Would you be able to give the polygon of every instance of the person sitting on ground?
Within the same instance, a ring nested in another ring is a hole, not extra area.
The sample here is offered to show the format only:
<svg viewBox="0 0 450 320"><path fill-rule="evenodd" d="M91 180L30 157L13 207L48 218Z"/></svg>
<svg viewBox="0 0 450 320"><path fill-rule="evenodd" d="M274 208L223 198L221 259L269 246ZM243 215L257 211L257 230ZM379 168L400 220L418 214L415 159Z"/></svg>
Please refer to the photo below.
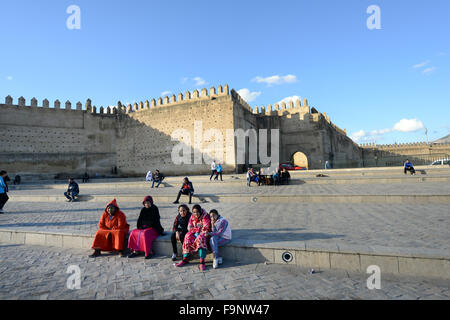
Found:
<svg viewBox="0 0 450 320"><path fill-rule="evenodd" d="M79 198L78 197L79 191L79 187L77 183L75 182L73 178L70 178L69 181L68 190L64 194L68 200L68 202L74 201Z"/></svg>
<svg viewBox="0 0 450 320"><path fill-rule="evenodd" d="M163 234L164 230L160 222L159 208L153 204L153 200L151 196L146 196L143 201L144 206L141 210L137 223L137 229L134 229L129 236L128 247L133 252L128 256L131 258L138 256L138 252L140 251L145 253L145 259L150 259L154 254L152 247L153 242L158 236Z"/></svg>
<svg viewBox="0 0 450 320"><path fill-rule="evenodd" d="M411 162L407 159L406 158L406 162L404 164L404 174L407 174L407 171L410 171L411 175L415 174L415 170Z"/></svg>
<svg viewBox="0 0 450 320"><path fill-rule="evenodd" d="M0 173L0 214L2 214L4 213L3 208L9 198L7 194L8 190L8 187L6 181L7 176L7 172L3 170L1 170Z"/></svg>
<svg viewBox="0 0 450 320"><path fill-rule="evenodd" d="M261 169L261 166L257 172L258 182L258 186L260 186L263 182L264 180L262 167Z"/></svg>
<svg viewBox="0 0 450 320"><path fill-rule="evenodd" d="M258 183L259 181L258 175L253 171L253 168L249 168L248 172L247 173L247 184L250 188L251 184L251 182L254 181Z"/></svg>
<svg viewBox="0 0 450 320"><path fill-rule="evenodd" d="M16 175L13 181L14 185L19 185L21 182L21 177L20 175Z"/></svg>
<svg viewBox="0 0 450 320"><path fill-rule="evenodd" d="M159 170L156 170L154 176L153 175L152 189L154 186L155 182L157 182L157 185L156 187L157 189L165 177L164 176Z"/></svg>
<svg viewBox="0 0 450 320"><path fill-rule="evenodd" d="M96 233L94 241L91 248L94 249L94 253L89 257L96 257L101 255L101 251L111 251L118 252L121 257L124 257L124 242L129 230L129 225L127 222L125 214L118 207L116 199L114 199L109 203L108 203L99 221L99 228Z"/></svg>
<svg viewBox="0 0 450 320"><path fill-rule="evenodd" d="M189 255L197 251L198 251L200 258L200 265L199 267L202 272L206 270L205 260L207 252L207 246L209 242L209 234L211 231L211 220L209 214L197 204L193 206L192 213L191 217L188 224L188 232L185 237L183 244L183 257L182 261L175 265L178 267L182 267L189 262Z"/></svg>
<svg viewBox="0 0 450 320"><path fill-rule="evenodd" d="M223 181L222 178L222 173L223 169L221 163L218 163L216 167L216 175L214 179L214 180L218 180L218 176L220 175L220 180Z"/></svg>
<svg viewBox="0 0 450 320"><path fill-rule="evenodd" d="M173 203L176 204L180 203L179 202L179 200L182 194L187 195L189 195L189 204L193 203L192 202L192 197L194 193L194 188L192 184L186 176L183 180L183 184L180 190L179 191L177 198Z"/></svg>
<svg viewBox="0 0 450 320"><path fill-rule="evenodd" d="M151 171L148 171L146 177L146 181L153 181L153 175Z"/></svg>
<svg viewBox="0 0 450 320"><path fill-rule="evenodd" d="M82 180L83 184L84 182L88 182L89 180L89 176L87 172L85 172Z"/></svg>
<svg viewBox="0 0 450 320"><path fill-rule="evenodd" d="M218 264L222 264L222 258L219 254L219 247L226 245L230 243L232 234L231 229L227 220L220 216L217 210L213 209L209 212L211 221L212 232L209 233L210 239L210 246L212 251L214 255L213 264L213 269L218 268Z"/></svg>
<svg viewBox="0 0 450 320"><path fill-rule="evenodd" d="M282 173L281 174L281 182L283 185L285 182L287 186L289 183L290 178L290 174L286 168L284 168Z"/></svg>
<svg viewBox="0 0 450 320"><path fill-rule="evenodd" d="M273 175L272 176L274 183L274 185L278 185L281 184L281 170L279 169L277 170L275 170Z"/></svg>
<svg viewBox="0 0 450 320"><path fill-rule="evenodd" d="M192 214L188 206L182 203L178 208L178 213L175 219L173 226L171 241L173 249L172 261L176 261L177 253L177 241L183 245L185 237L188 231L188 225L190 218Z"/></svg>

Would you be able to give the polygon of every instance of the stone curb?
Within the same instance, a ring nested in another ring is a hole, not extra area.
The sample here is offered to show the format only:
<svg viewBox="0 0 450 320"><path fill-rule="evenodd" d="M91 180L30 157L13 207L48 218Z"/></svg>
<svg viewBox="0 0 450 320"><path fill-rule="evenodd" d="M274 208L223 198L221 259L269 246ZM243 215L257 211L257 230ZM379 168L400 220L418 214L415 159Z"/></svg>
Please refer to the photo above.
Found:
<svg viewBox="0 0 450 320"><path fill-rule="evenodd" d="M313 185L322 184L380 184L403 183L437 182L450 182L450 176L409 176L407 177L370 177L338 178L334 177L312 178L308 177L303 179L297 178L292 178L289 185L315 184ZM139 181L140 182L109 182L111 183L103 182L80 183L81 190L98 188L115 189L120 190L124 188L151 188L148 183ZM16 186L9 186L9 190L22 190L45 189L52 189L67 190L67 184L60 184L27 184ZM220 182L193 182L195 186L222 186L237 185L244 186L247 184L246 180L238 179ZM168 188L167 183L162 183L159 188ZM178 184L169 187L179 188Z"/></svg>
<svg viewBox="0 0 450 320"><path fill-rule="evenodd" d="M221 255L226 259L247 263L265 263L286 264L309 268L313 268L317 271L324 269L335 269L366 273L367 268L372 265L380 267L382 273L388 274L450 279L450 258L441 256L405 255L392 253L386 254L371 253L365 252L312 249L272 247L268 244L261 246L256 245L248 246L236 242L221 248ZM37 245L67 248L86 249L88 254L94 238L91 234L78 234L58 232L24 231L0 229L0 243L30 245ZM161 255L172 256L172 247L170 241L170 234L155 240L154 247L156 252Z"/></svg>

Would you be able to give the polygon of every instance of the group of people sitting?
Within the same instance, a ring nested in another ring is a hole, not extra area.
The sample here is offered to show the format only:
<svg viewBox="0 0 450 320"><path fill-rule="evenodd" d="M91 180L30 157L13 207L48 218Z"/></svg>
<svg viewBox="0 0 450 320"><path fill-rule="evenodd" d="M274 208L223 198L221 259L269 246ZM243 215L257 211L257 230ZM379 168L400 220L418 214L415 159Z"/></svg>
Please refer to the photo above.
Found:
<svg viewBox="0 0 450 320"><path fill-rule="evenodd" d="M160 222L159 208L154 204L151 196L146 196L143 201L143 205L137 223L137 228L128 233L130 227L127 222L125 214L121 211L115 199L108 203L99 221L99 227L92 245L93 252L89 257L97 257L101 255L101 251L113 251L118 252L120 256L132 258L138 256L143 252L148 260L155 254L152 247L154 240L160 235L164 235L164 229ZM181 267L189 263L193 253L198 252L200 259L200 271L206 270L205 258L208 250L212 251L214 256L213 263L213 269L223 262L219 254L219 247L231 243L231 229L227 220L220 216L217 210L213 209L209 213L198 204L192 206L192 213L187 205L181 204L178 208L178 213L173 224L171 240L173 249L172 261L177 261L177 243L182 243L182 260L174 266ZM126 239L128 239L128 248L131 252L127 257L125 253Z"/></svg>
<svg viewBox="0 0 450 320"><path fill-rule="evenodd" d="M152 188L154 188L155 181L157 183L156 187L157 189L163 180L164 180L165 176L158 170L156 170L153 174L152 171L148 171L146 177L146 181L152 182Z"/></svg>
<svg viewBox="0 0 450 320"><path fill-rule="evenodd" d="M285 167L281 172L280 168L271 174L264 174L261 167L256 173L253 168L249 168L247 172L247 184L250 188L252 181L257 183L259 187L262 183L267 185L272 184L276 185L285 184L289 184L290 174Z"/></svg>

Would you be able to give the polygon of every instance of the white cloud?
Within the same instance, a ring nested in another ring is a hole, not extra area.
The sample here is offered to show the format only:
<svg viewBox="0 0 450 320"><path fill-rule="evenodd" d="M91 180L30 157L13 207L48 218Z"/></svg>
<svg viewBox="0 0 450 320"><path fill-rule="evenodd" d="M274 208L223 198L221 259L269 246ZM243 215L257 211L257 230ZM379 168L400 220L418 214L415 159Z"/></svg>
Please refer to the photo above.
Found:
<svg viewBox="0 0 450 320"><path fill-rule="evenodd" d="M260 94L261 96L261 92L250 92L250 90L246 88L244 88L237 91L237 93L247 102L251 102L255 100Z"/></svg>
<svg viewBox="0 0 450 320"><path fill-rule="evenodd" d="M423 124L420 120L416 119L402 119L394 125L393 130L403 132L412 132L420 130L424 128Z"/></svg>
<svg viewBox="0 0 450 320"><path fill-rule="evenodd" d="M161 93L161 96L165 96L170 94L173 92L169 91L165 91Z"/></svg>
<svg viewBox="0 0 450 320"><path fill-rule="evenodd" d="M401 132L412 132L424 129L424 125L420 120L416 119L402 119L391 128L377 130L373 130L369 132L362 130L358 131L354 133L349 137L356 142L375 142L381 139L383 135L394 131Z"/></svg>
<svg viewBox="0 0 450 320"><path fill-rule="evenodd" d="M290 96L285 98L278 102L276 103L280 104L284 102L288 105L290 101L293 101L294 103L295 104L297 100L300 100L301 102L301 97L299 96L293 95L295 96Z"/></svg>
<svg viewBox="0 0 450 320"><path fill-rule="evenodd" d="M208 83L202 78L197 76L197 77L192 78L186 77L182 78L181 81L182 84L185 84L189 82L189 83L194 85L195 86L199 87L204 85Z"/></svg>
<svg viewBox="0 0 450 320"><path fill-rule="evenodd" d="M8 80L10 81L14 79L13 78L12 76L8 76L7 79Z"/></svg>
<svg viewBox="0 0 450 320"><path fill-rule="evenodd" d="M297 77L294 75L289 75L283 76L276 75L272 76L266 77L265 78L258 76L251 80L254 82L261 83L267 83L265 84L270 85L277 84L278 85L286 83L293 83L297 81Z"/></svg>
<svg viewBox="0 0 450 320"><path fill-rule="evenodd" d="M436 67L430 67L425 69L421 72L424 74L430 74L436 70Z"/></svg>
<svg viewBox="0 0 450 320"><path fill-rule="evenodd" d="M426 61L425 61L421 63L413 65L413 68L418 69L416 68L421 68L429 64L431 62L428 60Z"/></svg>
<svg viewBox="0 0 450 320"><path fill-rule="evenodd" d="M200 77L196 77L192 79L195 81L195 85L197 86L201 86L207 83L206 82L206 81Z"/></svg>
<svg viewBox="0 0 450 320"><path fill-rule="evenodd" d="M363 130L359 130L361 131L358 131L352 134L350 138L354 141L357 142L358 142L363 138L366 136L366 132Z"/></svg>

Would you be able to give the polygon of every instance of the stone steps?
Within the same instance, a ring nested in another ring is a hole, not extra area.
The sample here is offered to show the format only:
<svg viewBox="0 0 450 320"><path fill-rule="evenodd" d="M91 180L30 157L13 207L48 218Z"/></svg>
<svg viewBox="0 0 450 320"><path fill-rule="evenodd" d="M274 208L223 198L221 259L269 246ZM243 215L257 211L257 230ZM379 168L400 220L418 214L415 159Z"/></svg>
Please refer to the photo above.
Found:
<svg viewBox="0 0 450 320"><path fill-rule="evenodd" d="M293 177L290 181L290 185L315 184L374 184L409 183L432 182L450 182L450 174L445 175L419 175L397 176L393 177L389 176L372 176L368 177L360 176L338 177L334 176L322 177ZM110 189L137 188L151 188L151 183L143 181L138 181L128 180L117 182L111 181L107 182L92 180L92 182L86 183L79 183L81 189L95 189L99 188ZM194 187L225 186L245 186L247 183L245 177L234 179L227 179L223 181L200 181L192 180ZM13 185L9 186L10 190L57 189L66 191L68 183L47 183L38 184L29 184ZM169 178L163 181L158 188L166 188L170 187L177 188L181 186L180 182L174 178Z"/></svg>
<svg viewBox="0 0 450 320"><path fill-rule="evenodd" d="M346 195L340 194L300 195L243 195L195 194L192 199L193 203L254 203L258 202L265 203L360 203L394 203L417 204L427 204L450 203L450 194L380 194L357 194L359 195L351 194ZM141 203L143 198L148 194L117 194L87 195L81 194L78 201L101 202L107 203L115 198L120 202L132 202ZM23 202L63 202L67 200L63 195L34 195L10 195L10 201ZM175 199L177 195L153 195L154 203L172 203ZM180 199L180 203L187 203L188 197L184 195Z"/></svg>

